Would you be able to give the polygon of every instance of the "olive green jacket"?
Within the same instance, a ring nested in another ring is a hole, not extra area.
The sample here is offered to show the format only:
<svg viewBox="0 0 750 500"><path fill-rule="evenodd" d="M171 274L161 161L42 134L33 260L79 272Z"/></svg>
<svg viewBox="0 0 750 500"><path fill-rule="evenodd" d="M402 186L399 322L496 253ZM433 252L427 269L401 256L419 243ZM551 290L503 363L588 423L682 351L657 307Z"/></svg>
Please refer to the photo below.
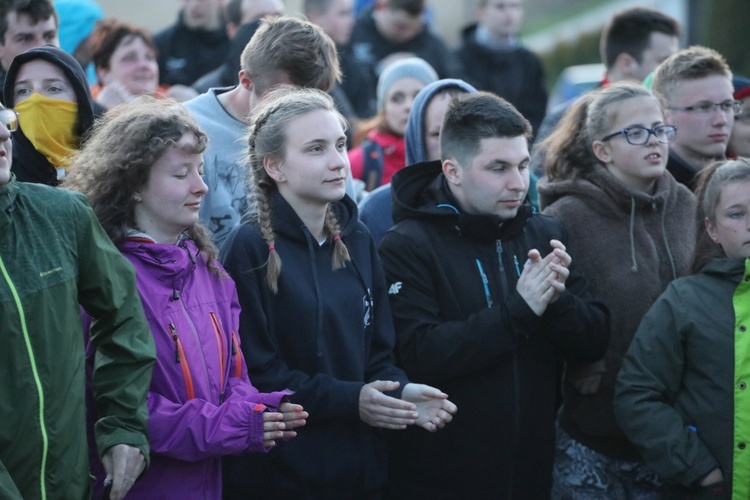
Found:
<svg viewBox="0 0 750 500"><path fill-rule="evenodd" d="M101 418L94 427L100 455L116 443L137 446L148 459L146 398L155 354L153 341L135 286L134 271L106 235L84 197L66 190L12 180L0 189L0 369L0 497L5 498L85 498L90 496L86 429L84 345L80 304L95 318L90 334L99 351L94 368L94 393Z"/></svg>
<svg viewBox="0 0 750 500"><path fill-rule="evenodd" d="M750 498L750 357L750 259L725 259L712 260L698 274L673 281L645 316L626 355L617 381L615 407L618 424L641 452L646 462L667 482L691 488L717 466L721 469L733 498L744 500Z"/></svg>

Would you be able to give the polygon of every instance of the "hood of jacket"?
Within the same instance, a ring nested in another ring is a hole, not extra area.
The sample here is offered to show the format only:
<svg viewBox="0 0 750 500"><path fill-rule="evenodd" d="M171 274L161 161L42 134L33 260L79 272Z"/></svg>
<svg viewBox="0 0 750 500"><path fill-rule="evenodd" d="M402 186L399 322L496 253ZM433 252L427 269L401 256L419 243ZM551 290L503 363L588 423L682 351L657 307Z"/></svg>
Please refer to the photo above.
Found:
<svg viewBox="0 0 750 500"><path fill-rule="evenodd" d="M308 243L308 237L312 238L311 234L292 207L277 190L270 193L271 222L275 232L293 241L304 243ZM353 229L358 219L357 205L347 196L330 205L335 215L343 238L347 236Z"/></svg>
<svg viewBox="0 0 750 500"><path fill-rule="evenodd" d="M166 287L171 287L175 294L179 294L188 278L195 271L197 258L205 258L200 256L197 248L191 240L184 239L177 244L161 244L147 238L139 237L130 237L119 245L120 251L130 259L138 261L137 269L147 272Z"/></svg>
<svg viewBox="0 0 750 500"><path fill-rule="evenodd" d="M399 171L392 179L393 217L395 224L408 219L432 220L444 224L451 230L476 241L485 242L510 238L522 232L527 221L534 211L527 201L520 207L516 216L512 219L504 221L495 215L469 214L463 212L448 187L442 172L442 165L440 160L419 163L409 168Z"/></svg>
<svg viewBox="0 0 750 500"><path fill-rule="evenodd" d="M70 82L76 94L78 109L78 128L76 132L79 138L79 147L85 141L87 132L91 129L94 121L94 104L85 73L78 62L71 55L56 47L47 45L27 50L13 59L6 76L3 92L5 105L12 108L15 104L14 86L18 73L22 65L32 60L41 59L61 69ZM13 140L14 146L13 156L16 169L22 167L28 171L32 171L33 181L54 185L58 184L55 167L38 151L24 134L20 127L14 134Z"/></svg>
<svg viewBox="0 0 750 500"><path fill-rule="evenodd" d="M603 166L597 165L594 170L585 176L570 180L565 180L550 182L546 176L540 179L537 185L541 208L546 207L567 196L574 196L585 200L587 204L593 207L602 213L609 213L614 210L630 213L633 208L638 209L650 207L664 207L672 192L676 188L676 184L672 176L665 172L657 181L652 194L632 189L613 175Z"/></svg>
<svg viewBox="0 0 750 500"><path fill-rule="evenodd" d="M458 79L441 79L426 86L418 93L414 100L409 117L405 134L406 154L406 166L421 162L428 161L425 145L425 140L424 127L426 116L426 108L435 95L447 89L457 89L467 93L471 93L478 92L476 88L462 80Z"/></svg>
<svg viewBox="0 0 750 500"><path fill-rule="evenodd" d="M716 258L708 263L701 269L700 273L726 279L739 284L742 280L745 274L749 259L741 258Z"/></svg>
<svg viewBox="0 0 750 500"><path fill-rule="evenodd" d="M631 235L630 253L632 271L636 272L638 268L636 245L634 238L637 214L644 211L660 211L663 231L666 231L668 213L679 201L677 192L679 187L672 175L665 171L657 181L652 194L632 189L615 177L603 166L597 165L592 172L581 178L551 182L544 176L537 185L541 207L546 207L569 196L575 197L581 200L598 213L606 217L614 213L628 214L629 220L629 228ZM674 260L667 239L665 243L673 269L673 276L677 277Z"/></svg>

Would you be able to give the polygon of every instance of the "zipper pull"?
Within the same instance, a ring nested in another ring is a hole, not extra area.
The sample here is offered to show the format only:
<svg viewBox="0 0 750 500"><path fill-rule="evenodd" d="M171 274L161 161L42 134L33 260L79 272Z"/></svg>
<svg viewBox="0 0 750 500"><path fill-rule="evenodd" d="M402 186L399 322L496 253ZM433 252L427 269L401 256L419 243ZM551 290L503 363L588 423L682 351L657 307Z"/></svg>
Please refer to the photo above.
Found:
<svg viewBox="0 0 750 500"><path fill-rule="evenodd" d="M181 362L179 353L179 349L178 345L179 339L176 329L175 325L171 322L168 326L169 331L174 341L175 345L175 362L179 364Z"/></svg>
<svg viewBox="0 0 750 500"><path fill-rule="evenodd" d="M517 274L520 278L521 275L521 272L518 260L516 255L514 254L513 258L515 267L517 272Z"/></svg>

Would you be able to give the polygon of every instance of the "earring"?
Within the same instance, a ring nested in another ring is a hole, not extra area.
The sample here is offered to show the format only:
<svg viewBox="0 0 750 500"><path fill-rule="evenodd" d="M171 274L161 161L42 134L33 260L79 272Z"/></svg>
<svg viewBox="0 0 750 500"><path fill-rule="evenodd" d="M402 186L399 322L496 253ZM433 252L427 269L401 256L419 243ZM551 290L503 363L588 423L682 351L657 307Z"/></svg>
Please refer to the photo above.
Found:
<svg viewBox="0 0 750 500"><path fill-rule="evenodd" d="M136 195L133 195L133 201L136 203L141 203L142 201L141 197Z"/></svg>

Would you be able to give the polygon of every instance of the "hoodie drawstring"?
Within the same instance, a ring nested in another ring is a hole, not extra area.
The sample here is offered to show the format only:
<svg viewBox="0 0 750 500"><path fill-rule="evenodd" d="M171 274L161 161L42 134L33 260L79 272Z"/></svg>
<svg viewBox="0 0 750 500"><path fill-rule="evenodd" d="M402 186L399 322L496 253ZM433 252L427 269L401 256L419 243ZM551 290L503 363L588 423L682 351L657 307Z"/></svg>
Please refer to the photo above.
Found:
<svg viewBox="0 0 750 500"><path fill-rule="evenodd" d="M631 198L631 212L629 234L630 232L631 256L632 264L631 271L635 273L638 271L638 266L636 258L634 235L635 212L636 206L635 198Z"/></svg>
<svg viewBox="0 0 750 500"><path fill-rule="evenodd" d="M309 256L311 265L311 269L316 297L316 309L317 313L316 324L316 355L318 358L322 358L323 354L321 350L321 343L320 338L322 334L323 324L323 312L322 297L320 289L315 257L313 242L317 243L308 229L304 226L302 226L303 233L305 234L307 243Z"/></svg>

